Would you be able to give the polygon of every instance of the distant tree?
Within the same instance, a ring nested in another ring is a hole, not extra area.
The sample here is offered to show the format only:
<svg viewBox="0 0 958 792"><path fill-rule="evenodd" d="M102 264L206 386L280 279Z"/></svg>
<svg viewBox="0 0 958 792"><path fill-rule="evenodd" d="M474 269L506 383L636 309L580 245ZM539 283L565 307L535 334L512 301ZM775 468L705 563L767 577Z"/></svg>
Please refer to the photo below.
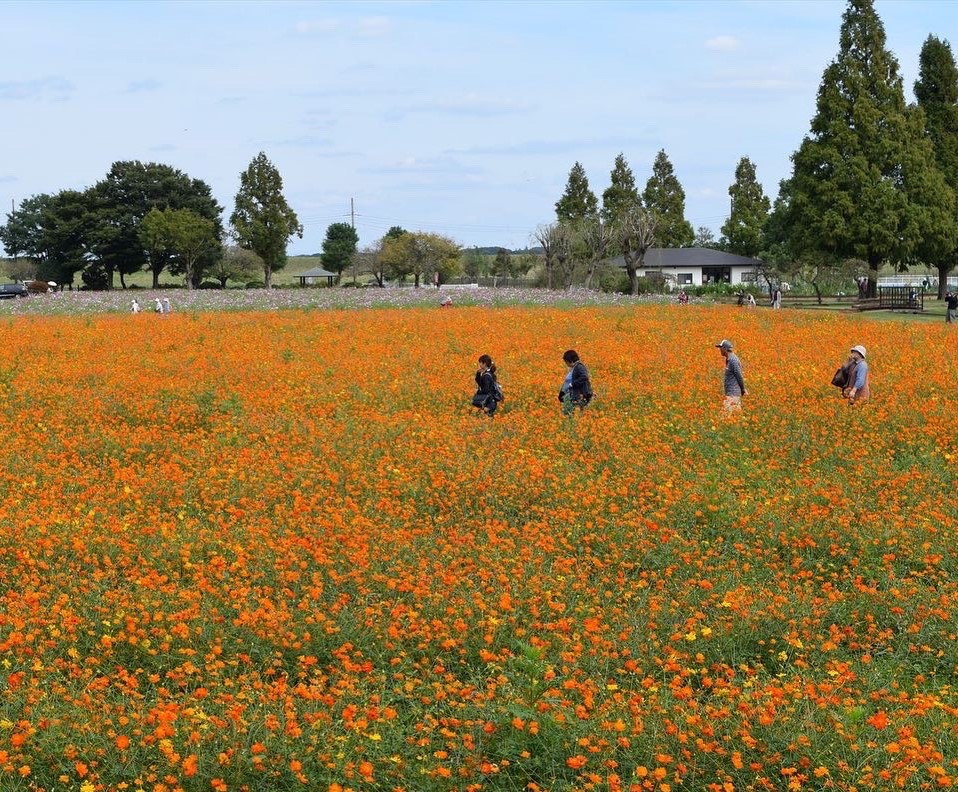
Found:
<svg viewBox="0 0 958 792"><path fill-rule="evenodd" d="M931 141L923 135L923 119L915 112L907 112L897 60L887 48L884 29L871 0L849 0L843 16L838 55L823 74L810 131L792 157L793 171L789 181L786 226L791 248L804 256L865 260L868 268L868 295L875 296L879 266L888 261L899 266L911 260L922 246L927 254L931 248L943 246L951 232L945 215L954 214L954 197L936 166Z"/></svg>
<svg viewBox="0 0 958 792"><path fill-rule="evenodd" d="M723 235L722 244L728 252L744 256L755 257L764 247L764 229L770 210L770 202L757 179L755 166L748 157L741 157L735 172L735 181L728 189L732 202L730 215L721 230Z"/></svg>
<svg viewBox="0 0 958 792"><path fill-rule="evenodd" d="M920 67L919 78L915 83L914 90L918 105L924 111L926 131L932 143L937 165L951 191L958 196L958 68L949 43L930 35L923 45L919 60ZM931 251L928 262L938 269L938 297L943 300L947 287L947 277L954 267L956 255L955 245L948 251Z"/></svg>
<svg viewBox="0 0 958 792"><path fill-rule="evenodd" d="M221 286L225 289L229 280L240 281L248 281L258 273L263 271L263 262L257 254L250 250L234 245L224 245L220 256L208 270L207 274L220 282Z"/></svg>
<svg viewBox="0 0 958 792"><path fill-rule="evenodd" d="M526 277L530 271L540 263L542 257L529 251L525 251L511 257L513 264L511 273L513 278L519 278Z"/></svg>
<svg viewBox="0 0 958 792"><path fill-rule="evenodd" d="M379 257L387 273L393 277L403 280L409 275L413 275L415 286L419 287L423 278L428 278L438 272L441 277L449 277L459 272L460 264L460 248L457 243L445 236L423 232L406 232L402 234L384 238L382 251Z"/></svg>
<svg viewBox="0 0 958 792"><path fill-rule="evenodd" d="M464 271L466 275L475 278L483 274L487 266L486 257L478 247L473 247L464 253Z"/></svg>
<svg viewBox="0 0 958 792"><path fill-rule="evenodd" d="M656 228L657 218L649 209L639 206L634 206L623 215L614 227L614 244L623 256L632 295L638 294L638 270L643 266L645 253L656 242Z"/></svg>
<svg viewBox="0 0 958 792"><path fill-rule="evenodd" d="M97 223L97 219L89 191L63 190L53 196L43 209L41 221L42 231L40 243L45 252L38 269L38 276L44 280L53 280L60 284L72 285L76 272L81 272L84 284L89 288L105 288L101 278L102 269L91 248L90 241Z"/></svg>
<svg viewBox="0 0 958 792"><path fill-rule="evenodd" d="M547 286L550 290L554 288L556 270L564 266L569 257L571 242L569 227L560 223L554 223L539 226L532 236L543 251L543 260L546 277Z"/></svg>
<svg viewBox="0 0 958 792"><path fill-rule="evenodd" d="M5 275L10 279L17 282L33 280L37 278L38 268L37 261L33 258L22 256L22 257L7 259L4 265Z"/></svg>
<svg viewBox="0 0 958 792"><path fill-rule="evenodd" d="M493 261L492 272L495 278L507 276L511 274L512 266L512 257L509 251L504 248L499 248Z"/></svg>
<svg viewBox="0 0 958 792"><path fill-rule="evenodd" d="M137 231L140 246L144 253L146 260L146 267L153 273L153 288L157 288L159 275L167 267L172 257L171 247L170 210L153 207L147 213L140 222Z"/></svg>
<svg viewBox="0 0 958 792"><path fill-rule="evenodd" d="M272 283L272 274L285 266L287 245L290 238L303 235L303 227L283 195L283 181L279 172L266 156L264 152L260 152L240 176L240 187L235 199L235 208L230 219L240 245L257 253L263 261L265 286L269 288Z"/></svg>
<svg viewBox="0 0 958 792"><path fill-rule="evenodd" d="M7 214L7 223L0 228L0 241L9 255L15 258L22 255L40 261L47 255L43 237L43 213L50 205L53 199L51 195L39 194L21 201L19 208Z"/></svg>
<svg viewBox="0 0 958 792"><path fill-rule="evenodd" d="M714 235L713 231L709 228L705 226L699 226L696 230L692 246L698 248L717 248L719 244Z"/></svg>
<svg viewBox="0 0 958 792"><path fill-rule="evenodd" d="M602 219L607 222L615 222L628 210L634 206L641 205L642 201L636 186L634 175L625 158L621 152L616 158L610 176L611 184L603 193L601 215Z"/></svg>
<svg viewBox="0 0 958 792"><path fill-rule="evenodd" d="M397 225L398 226L391 226L387 231L385 235L386 238L397 238L409 232Z"/></svg>
<svg viewBox="0 0 958 792"><path fill-rule="evenodd" d="M212 222L217 240L222 238L222 208L214 198L209 185L165 164L134 161L118 161L113 163L106 177L91 188L97 223L91 239L91 245L106 274L107 288L112 288L114 273L119 273L121 285L125 287L125 276L146 268L152 272L154 289L158 286L160 273L170 262L170 258L155 257L151 262L140 244L139 225L151 209L186 209ZM210 258L201 263L212 263L218 253L218 244L209 253Z"/></svg>
<svg viewBox="0 0 958 792"><path fill-rule="evenodd" d="M169 244L173 259L171 273L183 276L187 289L192 289L201 281L203 272L202 262L219 251L220 241L213 222L187 209L168 209L169 217Z"/></svg>
<svg viewBox="0 0 958 792"><path fill-rule="evenodd" d="M582 232L582 240L587 254L587 270L584 284L586 289L591 288L592 279L599 265L608 258L610 252L613 248L615 240L613 232L614 225L599 218L596 218L584 225ZM636 208L639 204L633 204L626 208L618 215L620 219Z"/></svg>
<svg viewBox="0 0 958 792"><path fill-rule="evenodd" d="M349 223L339 222L328 226L325 238L323 242L322 264L325 269L341 275L344 270L350 263L357 248L359 239L356 231Z"/></svg>
<svg viewBox="0 0 958 792"><path fill-rule="evenodd" d="M584 167L577 161L570 171L565 191L555 205L556 215L559 222L569 225L574 225L598 214L598 202L596 197L589 187L588 179Z"/></svg>
<svg viewBox="0 0 958 792"><path fill-rule="evenodd" d="M659 247L676 248L691 246L694 240L694 234L691 224L685 218L685 193L664 150L660 150L656 156L653 166L652 175L647 182L643 195L645 205L652 216L656 231L656 242Z"/></svg>

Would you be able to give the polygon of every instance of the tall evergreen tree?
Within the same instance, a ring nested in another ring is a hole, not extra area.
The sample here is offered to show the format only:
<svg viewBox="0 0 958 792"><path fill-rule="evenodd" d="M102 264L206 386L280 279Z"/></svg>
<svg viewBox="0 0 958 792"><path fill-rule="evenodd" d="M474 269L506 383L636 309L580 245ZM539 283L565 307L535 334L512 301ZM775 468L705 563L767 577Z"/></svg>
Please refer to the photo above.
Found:
<svg viewBox="0 0 958 792"><path fill-rule="evenodd" d="M732 203L730 215L721 228L723 246L729 252L745 256L754 257L764 248L764 227L768 218L771 203L757 180L755 167L748 157L742 157L737 166L735 173L735 181L728 190Z"/></svg>
<svg viewBox="0 0 958 792"><path fill-rule="evenodd" d="M656 156L653 166L652 175L646 185L643 196L646 205L655 221L656 242L660 247L675 248L691 246L694 240L693 226L685 218L685 193L664 150L660 150Z"/></svg>
<svg viewBox="0 0 958 792"><path fill-rule="evenodd" d="M555 204L556 215L559 222L566 225L575 226L588 219L598 215L598 200L590 188L584 167L577 160L570 171L565 191L562 196Z"/></svg>
<svg viewBox="0 0 958 792"><path fill-rule="evenodd" d="M938 167L950 189L958 196L958 69L949 43L930 35L921 49L919 78L914 85L914 91L920 108L924 111L926 131L932 142ZM953 247L935 261L928 261L938 268L939 278L938 297L942 300L946 290L948 273L953 269L957 252Z"/></svg>
<svg viewBox="0 0 958 792"><path fill-rule="evenodd" d="M936 228L920 225L944 216L955 202L934 162L930 140L917 130L915 114L907 113L897 60L887 49L884 29L871 0L848 0L841 27L839 54L824 72L809 133L793 156L793 173L789 181L790 198L786 222L791 248L803 255L827 256L837 259L859 258L867 262L869 270L869 295L875 295L879 267L887 260L901 266L915 254L925 232L925 248L940 234Z"/></svg>
<svg viewBox="0 0 958 792"><path fill-rule="evenodd" d="M359 239L357 233L350 223L338 222L329 225L323 242L322 263L327 270L341 274L350 263L357 248Z"/></svg>
<svg viewBox="0 0 958 792"><path fill-rule="evenodd" d="M260 152L240 176L240 188L235 199L235 208L230 220L241 246L254 251L262 259L264 266L264 284L268 289L271 285L272 273L285 267L287 243L292 236L302 237L303 229L294 210L288 204L283 194L283 180L278 170L266 156L264 152Z"/></svg>
<svg viewBox="0 0 958 792"><path fill-rule="evenodd" d="M620 219L627 210L635 206L641 206L641 198L636 187L634 175L624 155L620 153L616 158L611 173L611 184L603 193L601 215L602 219L607 222L615 222Z"/></svg>

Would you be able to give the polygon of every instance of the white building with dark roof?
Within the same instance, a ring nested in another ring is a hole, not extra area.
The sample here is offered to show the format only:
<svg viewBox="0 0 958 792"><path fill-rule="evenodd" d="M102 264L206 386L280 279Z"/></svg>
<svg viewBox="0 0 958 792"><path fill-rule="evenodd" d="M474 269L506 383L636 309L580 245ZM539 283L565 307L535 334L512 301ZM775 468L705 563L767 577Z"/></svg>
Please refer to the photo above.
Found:
<svg viewBox="0 0 958 792"><path fill-rule="evenodd" d="M642 267L636 270L640 278L652 273L659 273L677 286L688 286L714 283L747 284L755 281L759 270L764 264L761 260L707 248L692 247L688 248L650 248L646 253ZM625 268L624 257L618 256L610 261L615 266Z"/></svg>

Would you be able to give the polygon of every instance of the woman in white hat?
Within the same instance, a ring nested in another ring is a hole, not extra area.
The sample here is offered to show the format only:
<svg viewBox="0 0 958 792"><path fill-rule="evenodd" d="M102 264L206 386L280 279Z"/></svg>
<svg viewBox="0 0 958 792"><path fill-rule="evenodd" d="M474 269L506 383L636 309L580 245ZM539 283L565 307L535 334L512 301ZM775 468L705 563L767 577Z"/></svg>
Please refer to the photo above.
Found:
<svg viewBox="0 0 958 792"><path fill-rule="evenodd" d="M853 405L858 402L867 400L870 396L870 390L868 378L868 365L866 359L866 350L864 346L860 345L855 345L850 350L851 356L855 358L854 378L849 384L847 393L849 404Z"/></svg>

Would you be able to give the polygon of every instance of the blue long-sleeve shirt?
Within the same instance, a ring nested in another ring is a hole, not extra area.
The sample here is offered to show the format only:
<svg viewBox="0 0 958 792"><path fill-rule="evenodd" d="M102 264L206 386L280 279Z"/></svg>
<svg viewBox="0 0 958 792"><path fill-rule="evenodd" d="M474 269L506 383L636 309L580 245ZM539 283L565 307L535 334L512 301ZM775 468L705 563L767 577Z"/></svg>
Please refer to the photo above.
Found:
<svg viewBox="0 0 958 792"><path fill-rule="evenodd" d="M867 363L863 358L857 362L855 370L855 379L852 386L856 391L861 389L865 386L868 368Z"/></svg>

